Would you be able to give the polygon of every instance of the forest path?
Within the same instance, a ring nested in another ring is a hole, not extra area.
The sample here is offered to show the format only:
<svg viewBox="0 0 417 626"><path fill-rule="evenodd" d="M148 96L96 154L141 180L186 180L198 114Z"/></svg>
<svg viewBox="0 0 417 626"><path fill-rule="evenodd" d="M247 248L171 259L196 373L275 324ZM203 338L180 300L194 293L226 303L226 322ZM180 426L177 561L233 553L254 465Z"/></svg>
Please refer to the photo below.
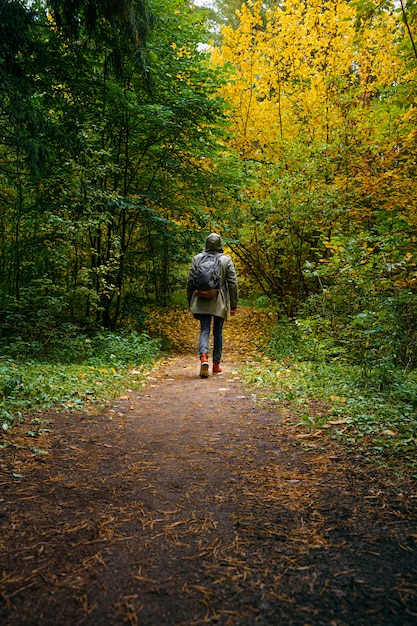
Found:
<svg viewBox="0 0 417 626"><path fill-rule="evenodd" d="M143 391L127 393L102 415L49 414L48 455L40 455L1 478L0 520L2 524L0 623L13 625L166 626L216 624L224 626L391 625L411 626L417 619L416 499L410 484L398 481L348 455L332 441L308 436L269 406L257 404L238 377L239 353L229 349L222 374L200 380L196 355L168 358L153 370Z"/></svg>

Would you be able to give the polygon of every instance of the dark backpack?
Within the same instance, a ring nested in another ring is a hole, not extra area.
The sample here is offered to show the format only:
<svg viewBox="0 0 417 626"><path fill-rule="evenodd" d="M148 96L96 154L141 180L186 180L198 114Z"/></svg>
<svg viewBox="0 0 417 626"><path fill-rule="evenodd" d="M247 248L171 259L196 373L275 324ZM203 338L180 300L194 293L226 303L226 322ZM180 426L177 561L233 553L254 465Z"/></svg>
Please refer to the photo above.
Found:
<svg viewBox="0 0 417 626"><path fill-rule="evenodd" d="M221 287L221 254L204 252L199 262L194 275L193 282L194 292L198 297L206 299L211 299L216 297Z"/></svg>

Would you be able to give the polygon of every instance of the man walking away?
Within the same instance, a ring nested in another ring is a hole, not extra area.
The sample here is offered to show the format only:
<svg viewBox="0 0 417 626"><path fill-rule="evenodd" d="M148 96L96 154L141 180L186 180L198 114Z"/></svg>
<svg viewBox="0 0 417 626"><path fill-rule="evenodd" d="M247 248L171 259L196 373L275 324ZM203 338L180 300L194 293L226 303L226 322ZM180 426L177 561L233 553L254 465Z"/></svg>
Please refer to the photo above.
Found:
<svg viewBox="0 0 417 626"><path fill-rule="evenodd" d="M187 292L189 308L194 317L200 320L200 331L198 348L200 356L200 376L206 379L209 375L209 366L208 357L209 351L210 329L213 320L213 374L222 372L220 365L222 355L223 339L223 325L230 315L235 315L238 301L238 282L236 272L231 258L223 252L223 245L220 235L213 233L207 237L204 251L194 256L187 281ZM210 280L206 281L210 268L212 276Z"/></svg>

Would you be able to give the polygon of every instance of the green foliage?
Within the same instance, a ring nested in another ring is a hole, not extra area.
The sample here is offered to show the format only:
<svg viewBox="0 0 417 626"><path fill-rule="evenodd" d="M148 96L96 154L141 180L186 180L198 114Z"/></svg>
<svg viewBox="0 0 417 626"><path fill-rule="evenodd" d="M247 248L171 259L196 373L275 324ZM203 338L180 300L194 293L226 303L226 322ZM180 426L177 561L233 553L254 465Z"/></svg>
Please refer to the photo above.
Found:
<svg viewBox="0 0 417 626"><path fill-rule="evenodd" d="M295 358L300 361L323 362L328 362L336 360L346 361L347 356L345 348L337 342L337 337L334 336L328 320L319 317L313 318L311 317L306 319L300 318L293 320L286 318L282 318L279 322L271 340L270 348L272 354L281 357L288 357Z"/></svg>
<svg viewBox="0 0 417 626"><path fill-rule="evenodd" d="M90 342L91 356L88 362L92 364L96 362L99 364L106 363L114 367L121 367L136 366L145 363L150 364L157 355L159 347L158 341L150 338L144 333L140 334L136 332L132 331L125 333L116 333L104 332L96 334Z"/></svg>
<svg viewBox="0 0 417 626"><path fill-rule="evenodd" d="M32 334L16 336L0 344L1 352L6 358L11 358L20 362L34 359L52 363L82 363L96 360L100 364L107 362L113 365L122 366L131 366L137 363L150 362L156 355L158 348L158 344L144 333L139 333L135 331L121 331L117 333L106 331L99 332L83 331L73 324L67 323L53 329L48 328L43 334L40 327L31 328Z"/></svg>
<svg viewBox="0 0 417 626"><path fill-rule="evenodd" d="M89 337L81 334L77 335L75 327L67 330L41 349L38 344L19 341L7 345L7 354L0 359L0 417L3 429L7 430L15 419L24 411L39 411L55 408L70 410L83 410L94 404L103 404L116 397L127 388L140 388L146 369L150 367L159 354L159 341L137 332L122 332L114 334L107 332L97 333Z"/></svg>
<svg viewBox="0 0 417 626"><path fill-rule="evenodd" d="M0 310L10 332L15 327L53 330L62 323L93 324L113 330L124 320L140 316L137 303L168 304L171 293L179 287L178 275L190 257L200 226L193 221L196 212L204 213L209 190L216 186L217 172L207 164L223 149L224 104L217 94L222 72L210 65L206 54L199 51L199 43L206 38L196 10L178 0L109 3L57 0L44 5L35 3L30 11L17 2L0 3L6 33L18 28L10 41L11 48L0 46L3 86L0 95L4 127L0 142L0 185L3 213L0 222L0 264L5 270L0 279Z"/></svg>
<svg viewBox="0 0 417 626"><path fill-rule="evenodd" d="M375 226L374 232L367 235L339 237L332 242L332 256L320 263L312 264L304 271L315 276L323 288L307 301L305 308L307 315L313 313L325 321L334 342L345 349L350 362L361 366L365 374L380 372L380 384L390 383L391 371L400 368L414 368L417 363L416 341L417 337L416 294L413 286L415 270L413 259L398 231L395 236L387 235L382 227L378 233Z"/></svg>
<svg viewBox="0 0 417 626"><path fill-rule="evenodd" d="M281 159L278 163L265 165L255 162L244 162L243 171L251 182L250 189L240 198L239 211L234 208L219 211L219 221L227 228L232 240L231 248L237 256L244 275L243 285L249 297L254 298L262 294L270 298L282 314L292 316L307 298L319 288L317 277L305 272L306 265L318 263L325 251L323 243L325 226L330 229L341 213L343 200L332 179L331 165L326 148L322 143L310 144L301 139L281 145Z"/></svg>
<svg viewBox="0 0 417 626"><path fill-rule="evenodd" d="M247 366L245 376L247 381L260 387L269 389L268 398L276 401L278 410L282 407L299 417L300 422L313 429L328 429L332 436L350 446L374 457L402 453L405 462L414 463L417 440L417 376L415 372L395 367L391 362L388 373L384 373L384 385L381 385L381 366L364 368L359 364L351 364L351 352L339 344L329 324L320 318L306 318L293 321L285 320L279 323L271 340L269 357Z"/></svg>

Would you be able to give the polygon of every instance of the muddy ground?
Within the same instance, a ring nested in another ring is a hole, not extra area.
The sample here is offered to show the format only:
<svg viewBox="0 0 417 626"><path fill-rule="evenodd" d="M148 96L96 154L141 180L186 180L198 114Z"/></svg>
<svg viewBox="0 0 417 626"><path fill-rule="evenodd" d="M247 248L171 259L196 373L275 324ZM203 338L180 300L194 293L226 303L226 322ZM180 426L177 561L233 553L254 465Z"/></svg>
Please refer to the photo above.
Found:
<svg viewBox="0 0 417 626"><path fill-rule="evenodd" d="M1 539L0 570L1 584L0 623L7 625L55 626L66 625L113 626L125 624L147 626L237 625L328 626L404 626L417 624L417 494L412 480L368 464L360 455L348 454L336 441L309 435L268 405L260 405L238 379L239 355L228 350L223 374L200 380L195 356L180 355L167 359L152 372L144 391L128 393L102 414L49 414L41 444L50 454L25 454L12 446L1 452L0 505Z"/></svg>

